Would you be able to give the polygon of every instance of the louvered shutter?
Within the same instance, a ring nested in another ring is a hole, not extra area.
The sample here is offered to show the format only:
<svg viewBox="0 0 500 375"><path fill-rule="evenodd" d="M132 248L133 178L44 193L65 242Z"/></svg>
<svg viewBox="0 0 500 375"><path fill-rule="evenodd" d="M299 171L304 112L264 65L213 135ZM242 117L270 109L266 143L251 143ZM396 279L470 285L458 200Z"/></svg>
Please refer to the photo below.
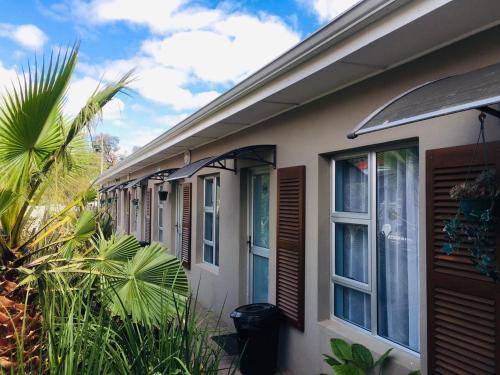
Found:
<svg viewBox="0 0 500 375"><path fill-rule="evenodd" d="M131 218L131 192L129 191L127 191L126 200L126 211L127 227L126 225L127 230L127 234L130 234Z"/></svg>
<svg viewBox="0 0 500 375"><path fill-rule="evenodd" d="M484 168L482 150L473 145L464 146L428 151L426 156L427 224L427 286L429 374L493 374L500 373L500 286L478 272L474 267L465 247L449 256L442 251L443 244L446 240L443 230L444 221L453 217L457 209L457 202L449 197L449 189L458 183L476 177ZM488 143L489 154L488 159L492 167L500 172L500 142ZM490 234L496 238L497 263L500 259L500 225L495 225Z"/></svg>
<svg viewBox="0 0 500 375"><path fill-rule="evenodd" d="M145 203L145 226L144 239L145 241L150 243L151 241L151 207L152 193L152 189L148 188L146 192Z"/></svg>
<svg viewBox="0 0 500 375"><path fill-rule="evenodd" d="M186 268L190 269L191 261L191 232L192 212L191 208L192 196L192 183L184 183L182 186L183 195L182 222L182 238L181 255L181 259L183 264Z"/></svg>
<svg viewBox="0 0 500 375"><path fill-rule="evenodd" d="M300 330L304 331L304 289L305 245L305 166L278 169L277 245L277 276L276 285L277 291L276 302L290 324Z"/></svg>

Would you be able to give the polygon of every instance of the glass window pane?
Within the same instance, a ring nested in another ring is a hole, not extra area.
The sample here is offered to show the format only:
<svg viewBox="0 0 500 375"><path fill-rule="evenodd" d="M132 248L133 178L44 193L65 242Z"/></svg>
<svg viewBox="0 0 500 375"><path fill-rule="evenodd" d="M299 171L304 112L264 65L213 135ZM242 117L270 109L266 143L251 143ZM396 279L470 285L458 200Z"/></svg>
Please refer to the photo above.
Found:
<svg viewBox="0 0 500 375"><path fill-rule="evenodd" d="M215 257L214 262L215 260L215 265L219 266L219 227L220 205L220 177L216 177L216 197L215 216L216 214L215 223Z"/></svg>
<svg viewBox="0 0 500 375"><path fill-rule="evenodd" d="M369 265L368 258L368 229L367 225L345 224L335 223L335 273L340 276L366 283L368 283L368 269Z"/></svg>
<svg viewBox="0 0 500 375"><path fill-rule="evenodd" d="M368 212L368 156L344 160L335 161L335 211L364 213Z"/></svg>
<svg viewBox="0 0 500 375"><path fill-rule="evenodd" d="M208 263L213 264L214 262L213 246L206 244L204 244L204 261Z"/></svg>
<svg viewBox="0 0 500 375"><path fill-rule="evenodd" d="M205 222L204 239L211 241L213 240L213 213L209 212L205 212Z"/></svg>
<svg viewBox="0 0 500 375"><path fill-rule="evenodd" d="M253 245L264 248L269 248L269 174L259 174L257 175L253 175L252 179L253 189L253 208Z"/></svg>
<svg viewBox="0 0 500 375"><path fill-rule="evenodd" d="M252 257L253 258L252 271L253 282L252 285L252 303L261 303L268 302L268 264L269 262L267 258L259 256L254 254Z"/></svg>
<svg viewBox="0 0 500 375"><path fill-rule="evenodd" d="M158 225L159 227L163 227L163 207L164 206L160 205L158 211Z"/></svg>
<svg viewBox="0 0 500 375"><path fill-rule="evenodd" d="M418 215L419 207L418 184L418 148L410 148L392 151L377 153L377 227L378 275L378 326L379 335L417 351L419 347L419 291L418 268Z"/></svg>
<svg viewBox="0 0 500 375"><path fill-rule="evenodd" d="M334 312L336 316L368 330L371 330L371 312L370 295L362 292L335 284L334 291Z"/></svg>
<svg viewBox="0 0 500 375"><path fill-rule="evenodd" d="M213 205L213 179L211 178L206 178L205 181L205 206L208 207L212 207Z"/></svg>
<svg viewBox="0 0 500 375"><path fill-rule="evenodd" d="M158 233L158 240L161 244L163 241L163 230L159 230Z"/></svg>

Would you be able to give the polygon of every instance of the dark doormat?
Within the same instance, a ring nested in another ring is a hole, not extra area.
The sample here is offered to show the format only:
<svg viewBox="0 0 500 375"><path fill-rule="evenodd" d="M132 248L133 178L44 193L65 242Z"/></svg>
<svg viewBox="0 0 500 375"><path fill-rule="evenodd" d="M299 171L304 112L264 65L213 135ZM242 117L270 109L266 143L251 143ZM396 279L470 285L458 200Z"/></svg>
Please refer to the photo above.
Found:
<svg viewBox="0 0 500 375"><path fill-rule="evenodd" d="M220 347L229 355L238 355L240 354L238 341L237 335L238 334L235 333L231 334L215 336L212 336L212 340Z"/></svg>

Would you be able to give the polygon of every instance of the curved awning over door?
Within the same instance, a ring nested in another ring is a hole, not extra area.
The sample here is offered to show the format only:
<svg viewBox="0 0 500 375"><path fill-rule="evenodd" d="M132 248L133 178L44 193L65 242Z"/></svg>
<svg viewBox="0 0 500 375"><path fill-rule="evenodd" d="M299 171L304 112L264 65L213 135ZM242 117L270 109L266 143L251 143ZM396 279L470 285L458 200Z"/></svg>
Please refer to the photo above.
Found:
<svg viewBox="0 0 500 375"><path fill-rule="evenodd" d="M235 172L237 171L237 160L246 160L253 161L261 165L269 165L276 166L276 145L253 145L231 150L220 155L202 159L187 165L179 169L168 177L166 181L172 181L191 177L200 170L204 168L213 168L229 170ZM234 164L233 168L228 167L226 161L228 160L234 160ZM270 161L266 156L269 152L273 153Z"/></svg>
<svg viewBox="0 0 500 375"><path fill-rule="evenodd" d="M432 81L416 87L396 97L372 113L346 136L351 139L363 134L433 118L472 109L481 111L500 118L500 112L488 106L500 103L500 62L481 69Z"/></svg>

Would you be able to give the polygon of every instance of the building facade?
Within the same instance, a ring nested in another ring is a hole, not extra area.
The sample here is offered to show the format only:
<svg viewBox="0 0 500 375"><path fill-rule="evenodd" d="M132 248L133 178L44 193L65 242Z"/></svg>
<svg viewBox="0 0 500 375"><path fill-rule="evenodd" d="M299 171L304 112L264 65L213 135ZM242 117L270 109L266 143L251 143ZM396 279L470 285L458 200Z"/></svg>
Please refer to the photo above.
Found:
<svg viewBox="0 0 500 375"><path fill-rule="evenodd" d="M330 371L322 360L322 353L330 353L329 338L338 337L366 345L376 356L393 347L387 374L403 374L419 368L424 374L453 373L494 373L499 371L499 285L477 274L469 258L440 254L440 215L453 211L453 202L447 200L447 192L459 177L439 171L458 170L480 171L484 145L477 143L480 128L477 109L460 111L362 135L350 140L347 135L381 106L413 88L444 77L476 71L500 63L500 4L496 1L364 1L309 38L102 175L99 180L108 196L117 198L113 209L117 232L135 234L139 240L160 242L183 261L200 303L218 313L230 325L229 313L239 305L256 302L276 303L288 317L280 340L280 367L290 374L311 374ZM500 121L488 114L484 123L490 166L500 163ZM435 104L429 95L408 102L406 110L422 111ZM450 87L435 87L432 92L443 90L443 103L468 83L458 80ZM471 93L466 101L472 103L482 93ZM453 278L473 280L458 285ZM485 84L495 80L496 73ZM487 108L498 109L497 103Z"/></svg>

